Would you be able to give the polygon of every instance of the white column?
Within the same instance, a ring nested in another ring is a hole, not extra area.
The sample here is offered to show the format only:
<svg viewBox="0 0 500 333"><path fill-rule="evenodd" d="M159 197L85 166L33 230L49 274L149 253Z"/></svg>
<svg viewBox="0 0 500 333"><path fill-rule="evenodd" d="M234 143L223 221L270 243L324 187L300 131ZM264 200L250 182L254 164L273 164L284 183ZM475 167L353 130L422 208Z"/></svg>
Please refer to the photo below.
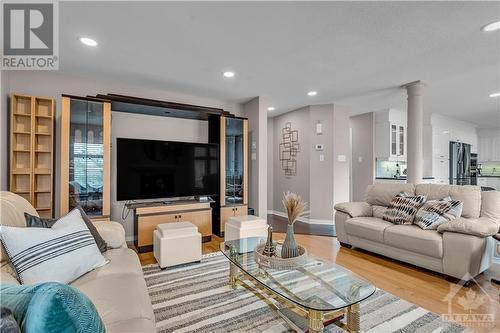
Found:
<svg viewBox="0 0 500 333"><path fill-rule="evenodd" d="M422 182L423 174L423 103L422 92L424 85L421 81L414 81L403 86L407 91L407 143L407 182L410 183L417 184Z"/></svg>

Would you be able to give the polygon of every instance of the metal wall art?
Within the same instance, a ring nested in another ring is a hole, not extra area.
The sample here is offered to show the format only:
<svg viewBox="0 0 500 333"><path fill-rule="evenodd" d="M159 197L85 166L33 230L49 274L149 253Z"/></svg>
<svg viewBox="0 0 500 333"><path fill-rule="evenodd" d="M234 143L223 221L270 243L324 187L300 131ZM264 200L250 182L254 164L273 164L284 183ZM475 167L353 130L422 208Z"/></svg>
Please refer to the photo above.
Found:
<svg viewBox="0 0 500 333"><path fill-rule="evenodd" d="M285 173L285 176L295 176L297 171L297 162L296 158L297 154L300 150L300 145L298 141L298 130L291 130L291 122L287 122L282 130L282 141L279 145L279 158L281 162L282 169Z"/></svg>

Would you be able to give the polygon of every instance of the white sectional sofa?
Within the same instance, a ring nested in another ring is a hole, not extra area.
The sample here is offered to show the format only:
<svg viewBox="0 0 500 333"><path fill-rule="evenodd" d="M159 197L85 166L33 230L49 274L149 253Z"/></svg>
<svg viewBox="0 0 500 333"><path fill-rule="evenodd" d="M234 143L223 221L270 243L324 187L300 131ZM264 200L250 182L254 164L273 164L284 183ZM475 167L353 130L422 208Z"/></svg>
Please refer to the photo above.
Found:
<svg viewBox="0 0 500 333"><path fill-rule="evenodd" d="M425 184L403 184L381 183L370 186L366 193L365 202L340 203L335 206L335 224L338 239L341 245L349 247L353 246L431 270L458 279L469 280L490 267L495 242L491 236L499 232L500 220L500 192L482 192L479 186L464 186ZM438 230L424 230L415 225L396 225L381 219L394 196L401 192L427 196L427 200L438 200L448 196L464 203L462 217L439 226Z"/></svg>
<svg viewBox="0 0 500 333"><path fill-rule="evenodd" d="M110 261L107 265L89 272L70 284L77 288L90 298L95 306L104 324L107 333L132 333L139 332L150 333L157 332L154 314L141 267L137 254L126 246L125 239L125 233L122 226L115 222L96 222L95 226L110 248L103 255ZM10 192L0 192L0 223L6 225L24 227L25 223L24 212L37 216L36 210L23 198ZM2 248L2 258L0 272L0 284L19 284L16 274Z"/></svg>

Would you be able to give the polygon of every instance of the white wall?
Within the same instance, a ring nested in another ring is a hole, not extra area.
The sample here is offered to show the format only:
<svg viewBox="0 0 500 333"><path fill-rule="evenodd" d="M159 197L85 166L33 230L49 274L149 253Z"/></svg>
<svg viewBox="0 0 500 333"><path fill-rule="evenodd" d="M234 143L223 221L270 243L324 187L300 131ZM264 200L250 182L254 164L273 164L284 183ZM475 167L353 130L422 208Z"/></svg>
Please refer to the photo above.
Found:
<svg viewBox="0 0 500 333"><path fill-rule="evenodd" d="M273 187L274 179L274 173L273 162L278 153L274 146L274 118L268 118L267 129L267 137L268 141L267 150L267 181L268 185L267 192L267 210L274 210L274 185Z"/></svg>
<svg viewBox="0 0 500 333"><path fill-rule="evenodd" d="M267 131L267 105L261 97L256 97L243 105L243 113L248 119L249 137L249 207L256 209L254 214L267 219L267 190L268 186L267 179Z"/></svg>
<svg viewBox="0 0 500 333"><path fill-rule="evenodd" d="M333 148L334 159L333 166L333 181L334 185L333 202L333 206L338 203L350 201L350 164L349 162L351 158L350 153L350 133L349 124L350 108L335 104L333 115L334 116L333 123L334 127ZM344 157L346 161L340 161L340 157Z"/></svg>
<svg viewBox="0 0 500 333"><path fill-rule="evenodd" d="M236 103L231 103L206 97L195 96L164 90L152 89L142 86L135 86L129 83L112 81L106 82L59 74L55 72L33 71L17 71L9 73L8 80L4 80L2 75L2 108L1 117L2 121L0 130L2 134L0 141L0 146L2 154L2 164L8 159L3 157L8 151L8 145L3 134L7 125L4 119L7 113L6 105L7 95L14 92L29 95L52 97L56 98L56 136L55 187L56 191L55 200L56 213L59 211L59 193L60 183L59 179L60 147L60 116L61 94L67 94L80 96L93 95L100 93L114 93L191 104L220 108L240 116L242 115L242 107ZM123 114L113 111L112 128L113 141L119 133L132 133L138 137L154 137L169 140L181 139L205 142L207 141L207 125L196 124L186 120L148 116L141 117L130 114ZM111 208L111 216L119 221L121 214L121 204L112 201ZM6 167L1 167L2 190L7 188L5 181L7 174ZM132 235L132 230L129 217L125 225L128 238ZM116 193L112 187L112 198L116 198ZM7 81L7 86L4 90L4 81ZM113 174L112 183L116 182ZM116 166L112 166L113 173Z"/></svg>
<svg viewBox="0 0 500 333"><path fill-rule="evenodd" d="M363 201L366 188L374 182L375 173L374 138L374 112L368 113L356 116L350 117L350 123L352 131L352 160L351 164L352 172L351 176L352 184L352 201Z"/></svg>
<svg viewBox="0 0 500 333"><path fill-rule="evenodd" d="M294 192L301 196L304 201L310 202L309 190L310 174L310 165L309 161L310 155L309 132L309 107L299 109L273 118L274 126L274 147L275 153L273 157L269 162L269 165L273 165L274 172L273 179L274 192L273 205L274 211L283 212L282 201L283 193L289 191ZM298 141L300 145L300 150L297 154L296 158L297 162L297 172L295 176L286 176L281 166L281 162L279 159L279 145L282 141L282 130L288 122L291 123L291 130L298 130Z"/></svg>
<svg viewBox="0 0 500 333"><path fill-rule="evenodd" d="M338 202L349 201L350 186L349 181L349 160L350 156L349 133L349 109L331 104L309 106L277 116L273 118L274 134L274 142L268 141L270 145L274 146L275 153L273 157L273 173L274 211L281 215L284 211L281 201L283 192L290 191L297 193L309 204L310 214L308 221L312 223L333 223L334 204ZM282 129L287 122L291 123L292 130L298 130L300 149L296 157L297 163L297 175L287 177L282 169L278 154L280 141L282 142ZM316 134L316 124L319 120L322 125L323 131L321 135ZM325 147L323 151L315 151L315 144L321 144ZM339 154L345 156L345 162L338 161ZM320 161L320 155L323 155L323 161Z"/></svg>

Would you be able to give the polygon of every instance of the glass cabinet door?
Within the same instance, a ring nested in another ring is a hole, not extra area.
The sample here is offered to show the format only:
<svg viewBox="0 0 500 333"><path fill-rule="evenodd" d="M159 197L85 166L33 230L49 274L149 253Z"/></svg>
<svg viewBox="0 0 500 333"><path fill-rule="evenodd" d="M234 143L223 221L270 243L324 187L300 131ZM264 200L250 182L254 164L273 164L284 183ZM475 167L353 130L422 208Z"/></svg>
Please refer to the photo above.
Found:
<svg viewBox="0 0 500 333"><path fill-rule="evenodd" d="M225 205L238 204L243 203L243 142L243 119L227 118L226 121L226 135L225 139L226 151L226 159L225 172L226 176L225 201Z"/></svg>
<svg viewBox="0 0 500 333"><path fill-rule="evenodd" d="M104 165L103 124L103 103L75 99L71 99L70 104L71 112L70 116L69 157L69 211L79 204L89 216L99 216L103 215L103 187Z"/></svg>

